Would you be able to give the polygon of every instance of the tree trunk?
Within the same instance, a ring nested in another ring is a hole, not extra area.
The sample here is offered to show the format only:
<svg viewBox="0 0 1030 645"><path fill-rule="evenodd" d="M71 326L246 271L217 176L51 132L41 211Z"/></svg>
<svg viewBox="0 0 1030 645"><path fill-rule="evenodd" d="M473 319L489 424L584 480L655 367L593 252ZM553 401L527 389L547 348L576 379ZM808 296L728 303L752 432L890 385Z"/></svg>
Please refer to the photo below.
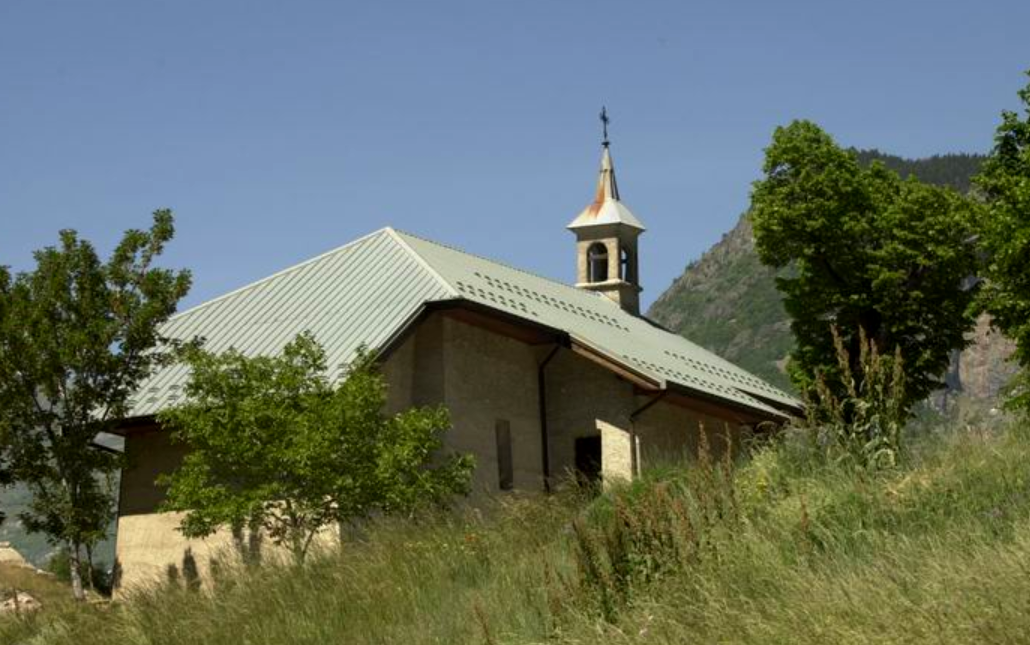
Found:
<svg viewBox="0 0 1030 645"><path fill-rule="evenodd" d="M289 537L290 547L296 564L303 564L305 556L306 546L305 547L304 532L301 523L300 517L290 509L289 514Z"/></svg>
<svg viewBox="0 0 1030 645"><path fill-rule="evenodd" d="M302 531L298 528L295 527L291 529L291 550L296 564L300 565L304 563L305 555L305 543Z"/></svg>
<svg viewBox="0 0 1030 645"><path fill-rule="evenodd" d="M313 541L317 533L317 529L310 529L308 534L304 541L301 551L299 561L302 565L305 562L308 552Z"/></svg>
<svg viewBox="0 0 1030 645"><path fill-rule="evenodd" d="M92 544L87 542L86 548L87 580L89 591L96 592L94 576L93 551Z"/></svg>
<svg viewBox="0 0 1030 645"><path fill-rule="evenodd" d="M69 557L70 573L73 597L78 601L85 601L85 595L81 576L80 563L79 544L69 544Z"/></svg>

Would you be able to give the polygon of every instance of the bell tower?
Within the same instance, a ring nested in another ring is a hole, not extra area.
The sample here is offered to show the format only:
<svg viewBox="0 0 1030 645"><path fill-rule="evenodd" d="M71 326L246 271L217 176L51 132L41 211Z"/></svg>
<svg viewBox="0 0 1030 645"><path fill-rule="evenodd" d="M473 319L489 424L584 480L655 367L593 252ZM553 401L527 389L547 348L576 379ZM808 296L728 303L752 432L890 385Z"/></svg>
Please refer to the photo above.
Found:
<svg viewBox="0 0 1030 645"><path fill-rule="evenodd" d="M638 257L638 237L645 230L643 225L621 201L615 176L607 130L609 120L606 110L602 109L600 117L603 125L602 157L600 175L594 200L567 226L577 237L577 288L600 292L617 303L630 314L639 315L639 295L642 290L639 284Z"/></svg>

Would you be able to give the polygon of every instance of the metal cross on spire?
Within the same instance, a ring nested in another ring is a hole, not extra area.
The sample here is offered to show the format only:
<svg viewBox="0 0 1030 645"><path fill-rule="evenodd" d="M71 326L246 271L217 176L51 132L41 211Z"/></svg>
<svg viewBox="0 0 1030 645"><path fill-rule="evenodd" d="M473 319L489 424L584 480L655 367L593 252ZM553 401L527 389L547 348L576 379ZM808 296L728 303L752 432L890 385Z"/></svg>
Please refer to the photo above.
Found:
<svg viewBox="0 0 1030 645"><path fill-rule="evenodd" d="M606 149L610 143L608 135L608 125L610 121L607 111L605 106L602 106L602 110L599 116L602 123L603 131L603 139L602 144Z"/></svg>

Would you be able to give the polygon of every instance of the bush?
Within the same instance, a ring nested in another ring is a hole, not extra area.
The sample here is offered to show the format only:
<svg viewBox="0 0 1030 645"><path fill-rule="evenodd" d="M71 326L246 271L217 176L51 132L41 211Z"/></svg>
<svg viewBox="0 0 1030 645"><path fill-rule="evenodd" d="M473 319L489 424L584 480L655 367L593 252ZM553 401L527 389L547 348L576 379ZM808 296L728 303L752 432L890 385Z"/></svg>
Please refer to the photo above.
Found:
<svg viewBox="0 0 1030 645"><path fill-rule="evenodd" d="M815 375L815 393L806 400L806 418L803 425L809 432L812 445L833 461L874 470L897 465L902 451L902 434L908 414L905 402L905 378L900 349L896 349L893 356L882 356L863 328L859 329L859 357L850 355L837 328L832 326L831 331L844 395L837 396L821 372Z"/></svg>

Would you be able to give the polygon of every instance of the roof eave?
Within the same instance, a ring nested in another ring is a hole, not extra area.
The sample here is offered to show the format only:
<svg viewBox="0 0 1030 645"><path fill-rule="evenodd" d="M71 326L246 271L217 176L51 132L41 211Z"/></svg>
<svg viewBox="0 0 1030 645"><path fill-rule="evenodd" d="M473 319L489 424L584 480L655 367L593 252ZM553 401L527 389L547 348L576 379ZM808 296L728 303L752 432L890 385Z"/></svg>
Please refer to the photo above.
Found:
<svg viewBox="0 0 1030 645"><path fill-rule="evenodd" d="M770 408L750 406L733 400L722 397L673 381L669 381L667 386L670 391L707 401L707 402L720 404L756 418L761 421L771 421L777 423L782 423L790 420L791 416Z"/></svg>

